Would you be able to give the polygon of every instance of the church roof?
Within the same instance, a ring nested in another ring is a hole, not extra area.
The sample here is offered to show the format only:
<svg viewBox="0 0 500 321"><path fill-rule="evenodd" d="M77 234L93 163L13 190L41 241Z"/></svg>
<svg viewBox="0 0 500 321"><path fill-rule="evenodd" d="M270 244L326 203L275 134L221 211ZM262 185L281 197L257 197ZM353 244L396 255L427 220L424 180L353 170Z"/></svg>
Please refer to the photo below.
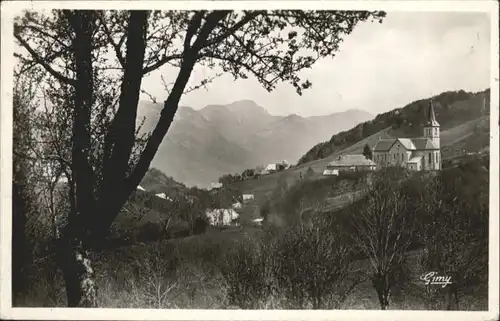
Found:
<svg viewBox="0 0 500 321"><path fill-rule="evenodd" d="M432 99L431 99L429 103L428 116L427 123L426 121L426 126L440 126L436 119L434 109L434 103Z"/></svg>
<svg viewBox="0 0 500 321"><path fill-rule="evenodd" d="M381 152L385 152L389 151L396 141L399 141L406 149L410 151L419 150L431 150L438 149L429 138L394 138L392 139L382 139L377 142L372 151Z"/></svg>
<svg viewBox="0 0 500 321"><path fill-rule="evenodd" d="M396 140L400 141L403 146L408 150L413 150L417 149L412 140L413 139L405 138L399 138Z"/></svg>
<svg viewBox="0 0 500 321"><path fill-rule="evenodd" d="M433 140L431 140L427 138L416 138L412 139L412 141L415 146L415 149L418 150L429 150L438 149L440 148L436 147L432 141Z"/></svg>
<svg viewBox="0 0 500 321"><path fill-rule="evenodd" d="M396 141L398 139L394 138L391 138L393 139L380 139L376 144L373 149L373 151L388 151Z"/></svg>
<svg viewBox="0 0 500 321"><path fill-rule="evenodd" d="M411 158L408 162L409 163L417 163L421 160L423 156L421 155L417 156L415 156Z"/></svg>
<svg viewBox="0 0 500 321"><path fill-rule="evenodd" d="M355 155L341 155L338 159L331 162L326 166L374 166L377 164L363 155L361 154L357 154Z"/></svg>

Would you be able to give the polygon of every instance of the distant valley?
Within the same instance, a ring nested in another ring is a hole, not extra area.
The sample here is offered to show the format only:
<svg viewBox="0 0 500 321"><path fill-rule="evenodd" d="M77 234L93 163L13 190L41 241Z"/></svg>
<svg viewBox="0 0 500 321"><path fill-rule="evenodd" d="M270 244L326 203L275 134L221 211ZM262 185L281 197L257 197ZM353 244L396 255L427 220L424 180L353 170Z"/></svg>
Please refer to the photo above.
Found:
<svg viewBox="0 0 500 321"><path fill-rule="evenodd" d="M249 100L244 100L225 105L209 105L197 111L189 107L180 107L176 114L175 118L151 165L174 179L187 185L196 185L204 187L217 180L222 175L228 173L239 173L246 169L269 163L286 160L290 163L295 163L306 152L319 141L330 139L335 134L353 127L359 123L371 120L375 116L362 110L350 110L323 116L303 117L297 115L279 116L269 114L266 109ZM142 131L147 132L153 130L161 111L162 105L141 100L138 111L138 123L145 118Z"/></svg>

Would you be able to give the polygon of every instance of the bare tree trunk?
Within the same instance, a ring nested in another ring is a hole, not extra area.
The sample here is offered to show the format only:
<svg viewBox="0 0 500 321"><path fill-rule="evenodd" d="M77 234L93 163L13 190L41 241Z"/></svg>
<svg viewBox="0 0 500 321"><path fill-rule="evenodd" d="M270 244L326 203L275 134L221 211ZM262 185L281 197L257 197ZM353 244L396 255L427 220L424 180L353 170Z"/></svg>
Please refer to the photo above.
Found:
<svg viewBox="0 0 500 321"><path fill-rule="evenodd" d="M459 310L459 298L458 291L457 287L452 284L446 293L447 310Z"/></svg>
<svg viewBox="0 0 500 321"><path fill-rule="evenodd" d="M372 278L373 285L377 293L378 298L380 306L382 310L386 310L389 305L390 289L389 283L386 276L381 275L377 275Z"/></svg>
<svg viewBox="0 0 500 321"><path fill-rule="evenodd" d="M83 242L76 237L69 236L66 234L58 240L58 265L63 274L66 288L67 298L67 303L68 307L97 307L97 285L94 278L94 274L88 254L84 247Z"/></svg>
<svg viewBox="0 0 500 321"><path fill-rule="evenodd" d="M15 302L19 294L26 290L28 283L26 276L23 270L31 260L31 249L26 234L26 230L27 220L26 213L28 205L23 190L23 185L13 181L12 204L12 274L12 297ZM19 173L14 173L15 175Z"/></svg>

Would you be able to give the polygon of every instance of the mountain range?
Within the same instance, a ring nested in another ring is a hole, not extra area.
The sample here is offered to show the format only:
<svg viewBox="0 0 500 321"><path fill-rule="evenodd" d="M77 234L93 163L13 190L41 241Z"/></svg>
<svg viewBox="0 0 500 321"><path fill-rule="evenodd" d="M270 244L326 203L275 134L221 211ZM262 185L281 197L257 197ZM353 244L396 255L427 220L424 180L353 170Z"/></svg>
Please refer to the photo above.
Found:
<svg viewBox="0 0 500 321"><path fill-rule="evenodd" d="M198 110L188 107L179 107L172 124L151 165L178 181L190 186L206 187L212 182L216 182L221 175L231 173L240 173L245 169L285 160L293 164L319 141L330 139L335 134L351 128L359 123L371 120L375 116L362 110L353 110L321 116L304 117L294 114L286 116L272 115L252 100L243 100L224 105L208 105ZM159 117L163 105L140 100L138 111L138 122L144 121L141 131L148 132L153 130Z"/></svg>

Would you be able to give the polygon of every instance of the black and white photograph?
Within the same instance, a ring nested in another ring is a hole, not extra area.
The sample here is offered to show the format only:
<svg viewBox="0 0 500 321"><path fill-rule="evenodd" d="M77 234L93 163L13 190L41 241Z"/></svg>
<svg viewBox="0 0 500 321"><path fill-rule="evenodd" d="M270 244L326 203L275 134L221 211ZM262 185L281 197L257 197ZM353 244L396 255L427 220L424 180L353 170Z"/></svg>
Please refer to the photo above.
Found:
<svg viewBox="0 0 500 321"><path fill-rule="evenodd" d="M498 1L2 1L1 162L1 319L201 320L268 319L406 319L439 318L493 320L499 317L498 192L499 165Z"/></svg>

